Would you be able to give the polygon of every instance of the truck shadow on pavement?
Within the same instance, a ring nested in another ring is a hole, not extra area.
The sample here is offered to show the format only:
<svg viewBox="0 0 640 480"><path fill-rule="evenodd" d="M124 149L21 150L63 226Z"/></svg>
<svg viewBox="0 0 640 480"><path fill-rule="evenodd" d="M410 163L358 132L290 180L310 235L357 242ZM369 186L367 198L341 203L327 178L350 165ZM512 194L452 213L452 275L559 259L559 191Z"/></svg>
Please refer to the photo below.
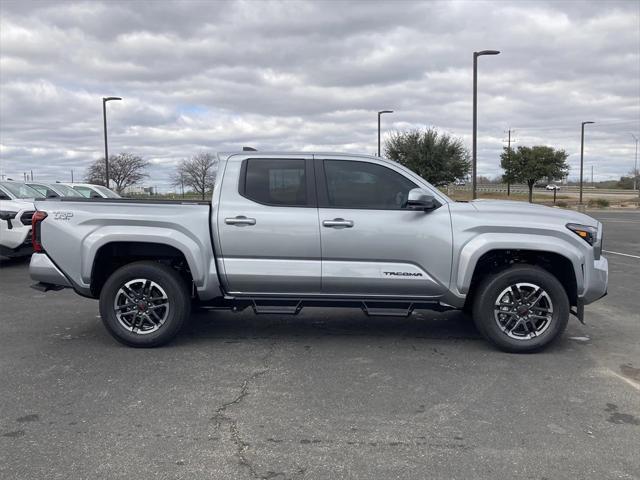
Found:
<svg viewBox="0 0 640 480"><path fill-rule="evenodd" d="M462 341L483 341L470 319L461 312L436 313L427 311L418 311L408 317L368 317L358 310L333 310L328 313L324 310L310 308L297 316L267 315L255 315L249 311L238 314L226 312L204 313L193 313L189 324L181 334L176 344L183 344L218 339L228 341L236 341L248 339L297 338L318 338L330 336L345 337L378 338L429 339Z"/></svg>
<svg viewBox="0 0 640 480"><path fill-rule="evenodd" d="M226 343L242 343L246 341L311 341L331 337L342 338L359 343L376 340L410 342L415 340L428 346L457 345L463 343L480 350L498 352L498 350L483 339L473 323L472 319L459 310L441 313L424 310L416 311L408 317L369 317L357 310L307 308L297 316L272 315L268 314L256 315L249 310L241 313L221 312L194 312L190 321L176 340L170 344L179 347L190 345L211 345L219 341ZM551 353L565 350L571 346L565 335L545 349L543 353Z"/></svg>

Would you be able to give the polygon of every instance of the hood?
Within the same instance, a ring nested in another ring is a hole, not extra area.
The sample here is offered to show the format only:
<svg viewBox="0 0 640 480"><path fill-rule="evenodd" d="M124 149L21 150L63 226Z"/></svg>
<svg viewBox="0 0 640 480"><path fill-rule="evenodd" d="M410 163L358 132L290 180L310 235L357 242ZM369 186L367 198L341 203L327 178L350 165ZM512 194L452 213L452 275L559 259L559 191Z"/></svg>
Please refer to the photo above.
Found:
<svg viewBox="0 0 640 480"><path fill-rule="evenodd" d="M567 223L575 223L597 227L599 223L597 220L590 216L576 211L519 201L490 200L484 199L478 199L470 202L476 210L481 212L510 215L520 215L525 216L529 215L550 220L563 221Z"/></svg>
<svg viewBox="0 0 640 480"><path fill-rule="evenodd" d="M0 210L20 212L26 210L36 210L34 203L32 201L20 199L14 199L12 200L0 200Z"/></svg>

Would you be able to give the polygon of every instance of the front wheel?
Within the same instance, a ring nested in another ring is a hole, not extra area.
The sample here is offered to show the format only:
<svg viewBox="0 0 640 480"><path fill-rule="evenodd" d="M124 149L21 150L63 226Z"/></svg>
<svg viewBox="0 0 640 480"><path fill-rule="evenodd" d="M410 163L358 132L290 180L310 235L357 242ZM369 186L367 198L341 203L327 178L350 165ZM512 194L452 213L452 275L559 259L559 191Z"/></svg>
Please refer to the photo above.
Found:
<svg viewBox="0 0 640 480"><path fill-rule="evenodd" d="M473 307L473 318L478 329L485 338L502 350L510 352L531 352L544 348L560 336L567 326L570 308L567 293L557 278L542 268L530 265L515 265L485 278L478 287Z"/></svg>
<svg viewBox="0 0 640 480"><path fill-rule="evenodd" d="M111 335L121 343L135 347L153 347L162 345L174 339L189 318L191 305L189 293L185 282L175 270L157 262L143 261L125 265L113 273L106 282L101 292L99 306L103 323Z"/></svg>

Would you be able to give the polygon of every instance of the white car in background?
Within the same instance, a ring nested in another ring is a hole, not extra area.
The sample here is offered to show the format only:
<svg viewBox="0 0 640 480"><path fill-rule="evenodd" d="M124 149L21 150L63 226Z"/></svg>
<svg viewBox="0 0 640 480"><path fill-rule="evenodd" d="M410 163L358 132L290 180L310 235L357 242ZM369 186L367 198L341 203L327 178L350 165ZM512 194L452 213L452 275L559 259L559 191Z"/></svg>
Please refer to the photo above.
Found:
<svg viewBox="0 0 640 480"><path fill-rule="evenodd" d="M560 190L560 186L553 184L549 184L545 186L546 190L552 191L556 190Z"/></svg>
<svg viewBox="0 0 640 480"><path fill-rule="evenodd" d="M58 183L30 182L26 182L27 185L36 190L46 198L72 197L79 198L84 198L84 196L76 190L64 184Z"/></svg>
<svg viewBox="0 0 640 480"><path fill-rule="evenodd" d="M29 256L33 251L31 241L31 220L35 210L33 199L38 198L45 198L40 193L22 183L9 181L0 183L0 255L7 257Z"/></svg>
<svg viewBox="0 0 640 480"><path fill-rule="evenodd" d="M65 185L72 188L78 192L86 198L122 198L119 194L101 185L98 185L86 183L61 183L58 185Z"/></svg>

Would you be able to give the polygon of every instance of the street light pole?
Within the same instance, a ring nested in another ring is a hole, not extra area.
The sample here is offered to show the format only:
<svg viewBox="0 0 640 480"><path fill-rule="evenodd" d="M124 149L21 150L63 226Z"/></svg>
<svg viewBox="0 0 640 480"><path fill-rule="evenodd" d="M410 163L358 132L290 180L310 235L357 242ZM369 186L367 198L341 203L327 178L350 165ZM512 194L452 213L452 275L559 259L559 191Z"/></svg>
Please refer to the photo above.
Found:
<svg viewBox="0 0 640 480"><path fill-rule="evenodd" d="M498 55L501 51L493 50L485 50L477 52L473 52L473 109L472 154L472 198L477 199L477 57L485 55Z"/></svg>
<svg viewBox="0 0 640 480"><path fill-rule="evenodd" d="M596 122L590 121L586 121L581 123L581 145L580 168L580 177L579 200L579 204L582 205L583 203L583 170L584 138L584 126L587 124L592 124Z"/></svg>
<svg viewBox="0 0 640 480"><path fill-rule="evenodd" d="M381 111L378 111L378 145L377 154L379 158L381 155L381 115L384 114L389 113L393 113L393 111L389 110L385 110Z"/></svg>
<svg viewBox="0 0 640 480"><path fill-rule="evenodd" d="M108 152L107 131L106 108L106 102L114 100L122 100L122 97L102 97L103 113L104 137L105 163L105 187L109 188L109 173Z"/></svg>
<svg viewBox="0 0 640 480"><path fill-rule="evenodd" d="M637 136L635 134L631 133L631 134L635 141L635 153L634 172L633 170L634 176L634 181L633 186L634 190L638 189L637 181L638 177L638 144L639 140ZM640 196L640 190L639 192L639 198Z"/></svg>

